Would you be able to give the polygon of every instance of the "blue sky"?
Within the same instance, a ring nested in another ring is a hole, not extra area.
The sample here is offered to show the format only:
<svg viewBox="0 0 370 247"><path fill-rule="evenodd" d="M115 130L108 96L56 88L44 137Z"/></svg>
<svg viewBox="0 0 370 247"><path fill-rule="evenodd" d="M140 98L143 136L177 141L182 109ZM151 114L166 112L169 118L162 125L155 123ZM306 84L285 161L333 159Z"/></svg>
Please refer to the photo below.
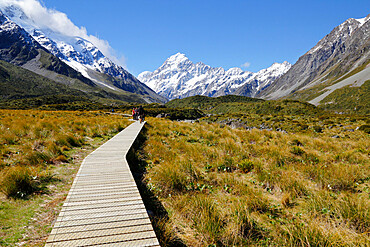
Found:
<svg viewBox="0 0 370 247"><path fill-rule="evenodd" d="M237 67L253 72L269 67L272 63L286 61L293 63L335 27L349 18L362 18L370 13L370 0L351 0L269 1L230 0L226 1L216 0L97 0L43 0L42 2L46 7L65 13L72 22L79 27L85 27L88 33L108 41L117 56L131 73L137 76L141 72L147 70L152 71L159 67L168 57L178 52L185 53L189 59L195 62L201 61L213 67L222 67L226 69ZM251 64L243 68L242 64Z"/></svg>

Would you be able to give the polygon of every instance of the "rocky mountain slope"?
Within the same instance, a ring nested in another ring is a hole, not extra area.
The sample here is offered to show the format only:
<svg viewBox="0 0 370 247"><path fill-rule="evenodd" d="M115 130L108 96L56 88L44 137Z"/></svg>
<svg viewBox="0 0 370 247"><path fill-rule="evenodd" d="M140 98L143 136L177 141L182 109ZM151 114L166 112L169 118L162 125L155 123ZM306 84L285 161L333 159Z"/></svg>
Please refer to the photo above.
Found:
<svg viewBox="0 0 370 247"><path fill-rule="evenodd" d="M46 28L41 28L18 7L13 5L2 7L0 15L2 22L0 29L3 38L1 42L2 46L0 49L1 59L23 67L54 80L70 84L67 78L60 79L57 75L47 72L45 72L45 68L60 74L74 78L78 77L78 80L113 94L119 94L132 93L142 95L143 102L164 102L167 100L160 96L121 67L114 63L108 58L92 43L82 38L73 36L68 36ZM44 57L48 57L48 60L45 65ZM61 71L55 71L55 68L60 68ZM15 40L18 45L11 44ZM59 73L62 72L68 71L71 73ZM14 52L9 53L10 49ZM76 74L71 77L70 74Z"/></svg>
<svg viewBox="0 0 370 247"><path fill-rule="evenodd" d="M0 102L3 101L20 99L27 98L33 98L43 96L47 96L64 95L75 96L81 98L89 98L88 94L85 93L79 90L72 89L65 85L54 81L23 68L4 61L0 61Z"/></svg>
<svg viewBox="0 0 370 247"><path fill-rule="evenodd" d="M277 78L289 70L291 65L287 62L281 63L275 63L270 67L255 73L244 71L239 68L233 68L226 70L220 67L214 68L199 62L195 64L188 59L183 53L177 53L166 60L158 69L153 72L146 71L139 75L138 79L147 85L159 94L169 99L182 98L197 95L212 96L212 97L238 93L236 94L253 97L261 90L267 87Z"/></svg>
<svg viewBox="0 0 370 247"><path fill-rule="evenodd" d="M256 96L268 99L275 99L287 96L294 99L307 100L318 105L321 100L314 100L326 91L331 90L350 85L356 82L356 86L361 86L364 81L370 79L370 69L368 66L370 59L370 29L370 14L362 19L355 19L351 18L335 28L297 61L288 72L275 81L273 85L265 90L259 92ZM362 73L361 78L351 79L342 85L332 86L345 79L359 72Z"/></svg>

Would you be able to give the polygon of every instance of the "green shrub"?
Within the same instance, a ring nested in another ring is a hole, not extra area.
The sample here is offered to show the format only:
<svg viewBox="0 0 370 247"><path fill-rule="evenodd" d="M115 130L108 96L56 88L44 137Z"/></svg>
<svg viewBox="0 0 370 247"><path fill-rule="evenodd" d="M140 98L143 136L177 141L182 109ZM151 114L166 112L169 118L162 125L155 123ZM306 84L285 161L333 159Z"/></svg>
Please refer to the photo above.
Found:
<svg viewBox="0 0 370 247"><path fill-rule="evenodd" d="M305 152L303 149L298 146L293 146L291 150L291 153L296 155L300 155L299 156L304 154Z"/></svg>
<svg viewBox="0 0 370 247"><path fill-rule="evenodd" d="M318 133L322 133L323 131L322 127L318 126L313 126L313 130Z"/></svg>
<svg viewBox="0 0 370 247"><path fill-rule="evenodd" d="M368 134L370 134L370 125L363 125L359 127L359 131L360 130Z"/></svg>
<svg viewBox="0 0 370 247"><path fill-rule="evenodd" d="M254 167L254 163L250 160L244 160L240 163L239 163L238 167L242 173L247 173L251 171Z"/></svg>

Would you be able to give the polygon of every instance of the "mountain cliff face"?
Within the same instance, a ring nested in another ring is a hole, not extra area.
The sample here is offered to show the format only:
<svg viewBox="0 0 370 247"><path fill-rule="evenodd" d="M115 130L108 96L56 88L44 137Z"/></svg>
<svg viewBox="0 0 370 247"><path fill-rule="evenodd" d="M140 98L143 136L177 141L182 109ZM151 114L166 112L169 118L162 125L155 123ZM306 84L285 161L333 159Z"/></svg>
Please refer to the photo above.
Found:
<svg viewBox="0 0 370 247"><path fill-rule="evenodd" d="M255 73L244 71L239 68L232 68L228 70L221 68L214 68L199 62L195 64L188 59L184 54L177 53L166 60L158 69L153 72L147 71L140 74L137 78L159 94L169 99L182 98L196 95L213 96L219 96L231 94L238 94L253 97L258 92L269 86L274 80L282 75L292 66L287 62L280 64L276 63L268 68Z"/></svg>
<svg viewBox="0 0 370 247"><path fill-rule="evenodd" d="M34 58L40 53L37 49L41 49L41 46L23 29L13 22L6 16L0 11L0 59L13 63L17 65L21 65Z"/></svg>
<svg viewBox="0 0 370 247"><path fill-rule="evenodd" d="M79 73L64 63L59 59L53 56L45 49L30 35L25 30L10 19L0 11L0 59L14 64L18 66L22 66L26 67L30 64L37 66L39 70L48 70L48 73L54 72L61 75L80 80L82 82L91 86L95 85L92 81L84 77Z"/></svg>
<svg viewBox="0 0 370 247"><path fill-rule="evenodd" d="M12 62L3 55L1 59L22 66L45 76L49 73L41 72L36 64L25 64L30 60L36 58L42 50L42 55L51 57L51 61L46 64L50 69L62 66L54 66L55 63L60 62L67 68L77 74L81 81L87 82L91 85L97 85L105 90L109 90L117 93L126 92L134 93L142 95L146 102L165 102L166 99L158 95L152 90L128 72L105 56L94 44L80 37L68 36L49 29L44 27L40 28L32 19L28 18L19 7L12 5L1 8L3 13L1 18L12 25L2 26L1 30L8 41L12 33L19 33L18 37L21 41L17 47L21 50L19 62L13 58ZM27 57L24 56L22 49L31 50ZM3 54L8 54L6 47L2 47ZM40 61L40 55L37 60ZM3 32L8 29L7 33ZM64 73L68 77L69 75Z"/></svg>
<svg viewBox="0 0 370 247"><path fill-rule="evenodd" d="M369 37L370 33L369 26L370 15L362 19L349 19L335 28L297 61L288 72L275 81L274 85L260 92L255 96L270 99L275 99L295 94L297 99L302 99L299 90L312 89L312 87L325 83L332 84L336 82L340 77L353 70L369 63L370 57L370 41ZM367 76L370 80L370 75L367 71ZM310 99L309 95L304 99Z"/></svg>

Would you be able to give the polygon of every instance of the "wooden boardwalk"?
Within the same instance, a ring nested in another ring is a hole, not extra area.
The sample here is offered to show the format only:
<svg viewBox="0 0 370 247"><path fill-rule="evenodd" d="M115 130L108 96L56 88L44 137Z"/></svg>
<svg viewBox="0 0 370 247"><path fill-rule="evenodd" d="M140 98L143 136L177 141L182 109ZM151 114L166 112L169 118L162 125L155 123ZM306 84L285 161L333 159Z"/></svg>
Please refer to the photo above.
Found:
<svg viewBox="0 0 370 247"><path fill-rule="evenodd" d="M154 232L149 218L126 159L126 155L144 125L138 122L135 122L129 126L86 157L82 163L80 168L45 246L156 246L160 246Z"/></svg>

